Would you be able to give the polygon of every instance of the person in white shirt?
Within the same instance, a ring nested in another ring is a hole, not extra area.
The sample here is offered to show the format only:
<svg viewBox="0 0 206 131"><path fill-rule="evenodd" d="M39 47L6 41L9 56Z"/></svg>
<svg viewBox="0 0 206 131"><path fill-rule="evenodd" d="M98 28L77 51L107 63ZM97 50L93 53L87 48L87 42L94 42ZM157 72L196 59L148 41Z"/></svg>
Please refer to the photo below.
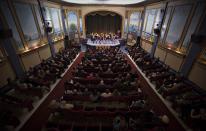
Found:
<svg viewBox="0 0 206 131"><path fill-rule="evenodd" d="M101 94L101 97L111 97L113 95L110 91L109 89L105 89L107 90Z"/></svg>

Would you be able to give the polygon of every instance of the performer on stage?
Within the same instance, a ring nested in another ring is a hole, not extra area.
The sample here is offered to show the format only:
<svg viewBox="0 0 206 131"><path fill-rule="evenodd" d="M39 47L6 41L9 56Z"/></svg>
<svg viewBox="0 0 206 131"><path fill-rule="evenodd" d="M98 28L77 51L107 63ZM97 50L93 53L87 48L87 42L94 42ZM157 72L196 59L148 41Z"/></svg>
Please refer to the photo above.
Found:
<svg viewBox="0 0 206 131"><path fill-rule="evenodd" d="M111 33L103 33L97 34L99 33L93 33L93 31L90 35L90 39L92 43L97 44L105 44L106 43L115 44L116 40L120 37L116 34L114 33L109 32Z"/></svg>

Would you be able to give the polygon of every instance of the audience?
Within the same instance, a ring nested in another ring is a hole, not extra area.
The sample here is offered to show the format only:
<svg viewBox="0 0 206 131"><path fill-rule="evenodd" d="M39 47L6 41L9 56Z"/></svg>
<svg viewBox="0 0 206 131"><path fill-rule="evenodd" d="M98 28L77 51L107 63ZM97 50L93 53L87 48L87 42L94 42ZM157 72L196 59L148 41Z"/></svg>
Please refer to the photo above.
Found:
<svg viewBox="0 0 206 131"><path fill-rule="evenodd" d="M76 56L80 50L76 48L73 48L69 49L63 50L55 55L55 57L50 58L46 60L42 60L42 62L38 65L34 67L30 67L26 73L25 71L25 76L21 78L17 78L13 80L12 81L9 77L7 80L8 84L7 84L6 88L10 89L9 90L0 96L0 101L1 105L7 105L3 107L1 107L1 113L5 115L0 117L1 129L6 128L9 126L12 126L17 127L20 123L19 117L19 113L25 114L25 109L23 113L23 108L27 108L30 112L33 108L33 104L35 100L36 102L36 95L38 98L38 100L42 98L44 94L50 91L50 88L51 84L55 83L58 78L61 78L61 74L65 71L68 66ZM75 94L74 90L66 90L65 93L70 94ZM76 94L80 95L80 93L79 89ZM64 107L69 107L67 103ZM15 112L19 112L18 114ZM11 112L8 114L6 113Z"/></svg>
<svg viewBox="0 0 206 131"><path fill-rule="evenodd" d="M107 89L106 90L106 91L102 93L101 92L101 97L106 97L104 98L109 97L113 96L113 94L109 91L111 90Z"/></svg>
<svg viewBox="0 0 206 131"><path fill-rule="evenodd" d="M65 93L61 100L75 103L73 110L55 110L56 112L63 113L64 117L62 121L70 121L70 112L75 119L81 116L88 116L82 119L100 120L103 119L102 128L104 128L105 118L109 121L109 119L113 118L113 130L119 131L128 129L127 124L125 124L130 122L125 119L131 115L138 116L141 114L137 108L146 112L146 101L143 93L141 87L140 81L138 78L137 72L135 72L131 69L131 65L127 63L127 60L123 54L118 48L113 48L95 49L89 48L82 59L81 63L73 70L73 75L69 82L65 82ZM76 105L81 103L84 106L79 113L74 116ZM142 115L140 119L145 120L150 119L149 115ZM155 121L152 121L151 124L158 126ZM133 128L133 131L140 129L137 125L137 128ZM109 107L115 105L118 104L117 107ZM128 110L134 108L135 106L136 110ZM146 126L140 128L142 129L146 129ZM73 92L76 92L76 95L74 96ZM107 102L107 105L102 103ZM140 126L142 121L139 121ZM96 108L92 106L96 105ZM156 116L154 113L152 116ZM111 103L116 103L114 105ZM118 113L119 115L115 115ZM139 118L135 118L136 120ZM147 123L147 121L144 122Z"/></svg>
<svg viewBox="0 0 206 131"><path fill-rule="evenodd" d="M139 47L133 48L135 47L131 48L128 48L128 51L131 57L137 65L142 71L145 75L150 81L150 82L154 84L158 92L167 100L171 103L173 109L176 110L179 115L182 119L188 123L189 123L190 119L195 119L196 117L200 118L200 116L204 116L203 113L196 114L194 108L198 108L206 103L204 95L205 93L193 84L186 79L179 73L178 73L173 70L167 65L163 64L158 58L151 57L149 54ZM202 112L204 112L203 109ZM194 124L197 125L199 124Z"/></svg>

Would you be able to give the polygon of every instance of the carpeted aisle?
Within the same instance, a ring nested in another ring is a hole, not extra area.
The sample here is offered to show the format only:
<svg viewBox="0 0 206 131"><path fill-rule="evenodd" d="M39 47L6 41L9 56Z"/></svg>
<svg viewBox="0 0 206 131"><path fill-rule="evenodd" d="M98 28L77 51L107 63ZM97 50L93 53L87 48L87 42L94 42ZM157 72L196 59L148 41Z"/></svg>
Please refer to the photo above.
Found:
<svg viewBox="0 0 206 131"><path fill-rule="evenodd" d="M71 72L73 68L79 64L81 60L84 55L84 54L82 51L77 58L66 73L60 81L53 90L48 96L45 100L34 113L30 118L20 130L23 131L40 131L43 125L46 123L51 112L48 107L48 106L53 99L59 99L64 93L64 82L69 79L72 75Z"/></svg>

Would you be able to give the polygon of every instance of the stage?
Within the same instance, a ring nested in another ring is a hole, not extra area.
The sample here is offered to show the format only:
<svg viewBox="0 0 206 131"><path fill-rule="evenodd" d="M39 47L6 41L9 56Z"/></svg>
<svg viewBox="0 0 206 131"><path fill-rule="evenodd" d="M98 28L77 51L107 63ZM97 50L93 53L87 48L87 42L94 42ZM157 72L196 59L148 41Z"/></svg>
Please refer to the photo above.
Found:
<svg viewBox="0 0 206 131"><path fill-rule="evenodd" d="M91 39L88 39L87 41L87 45L94 46L99 46L97 47L103 46L101 47L110 46L116 46L120 45L120 44L119 40L121 39L107 40L99 40L91 41Z"/></svg>

